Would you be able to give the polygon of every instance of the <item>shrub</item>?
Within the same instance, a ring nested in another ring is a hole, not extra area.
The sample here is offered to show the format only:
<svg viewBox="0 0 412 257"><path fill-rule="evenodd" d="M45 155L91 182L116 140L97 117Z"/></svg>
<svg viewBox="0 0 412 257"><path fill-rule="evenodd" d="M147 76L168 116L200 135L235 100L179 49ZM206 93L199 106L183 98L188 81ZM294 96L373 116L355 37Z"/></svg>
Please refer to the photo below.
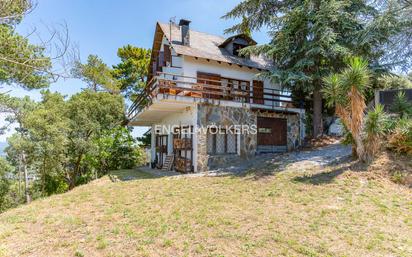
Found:
<svg viewBox="0 0 412 257"><path fill-rule="evenodd" d="M412 88L412 81L408 78L404 76L392 75L382 75L378 80L378 84L380 88L387 89L393 89L408 88Z"/></svg>
<svg viewBox="0 0 412 257"><path fill-rule="evenodd" d="M412 155L412 119L406 118L401 118L398 122L393 132L388 138L389 148L394 151L400 153L402 153Z"/></svg>
<svg viewBox="0 0 412 257"><path fill-rule="evenodd" d="M382 140L386 130L387 125L388 117L385 113L382 105L378 104L373 111L369 111L366 117L364 131L366 135L365 142L365 149L370 159L378 152L381 146Z"/></svg>
<svg viewBox="0 0 412 257"><path fill-rule="evenodd" d="M0 212L1 212L9 207L10 203L9 202L8 195L10 187L10 183L9 182L6 178L6 173L10 172L11 168L8 162L4 159L0 157Z"/></svg>
<svg viewBox="0 0 412 257"><path fill-rule="evenodd" d="M109 170L128 169L133 168L143 163L144 152L136 143L130 132L127 128L119 126L113 129L105 131L102 135L94 140L93 145L93 151L87 154L85 158L84 163L87 168L88 172L86 172L78 183L84 183L92 179L107 174Z"/></svg>
<svg viewBox="0 0 412 257"><path fill-rule="evenodd" d="M405 92L400 91L395 98L393 104L391 108L391 111L399 115L401 116L399 117L412 117L412 103L410 103L406 97Z"/></svg>

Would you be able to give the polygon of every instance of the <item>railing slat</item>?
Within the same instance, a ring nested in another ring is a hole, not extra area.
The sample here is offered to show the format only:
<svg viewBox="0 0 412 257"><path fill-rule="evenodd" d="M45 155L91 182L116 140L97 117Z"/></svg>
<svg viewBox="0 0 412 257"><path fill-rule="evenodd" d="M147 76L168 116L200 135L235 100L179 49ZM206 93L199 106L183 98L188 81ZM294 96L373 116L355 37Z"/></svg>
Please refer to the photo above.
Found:
<svg viewBox="0 0 412 257"><path fill-rule="evenodd" d="M243 85L247 89L242 89L242 85L233 83L229 82L221 83L223 81L206 79L201 78L200 81L218 83L221 85L206 84L206 83L198 83L198 78L168 73L158 72L156 76L152 77L140 94L133 103L129 109L128 115L129 119L133 119L140 111L152 102L152 98L157 96L160 93L174 95L182 95L197 98L210 98L216 100L224 100L245 103L254 103L259 102L259 105L269 106L273 108L279 106L275 103L292 103L290 93L289 91L263 87L263 97L254 97L253 86L249 85ZM173 79L168 79L164 76L172 76ZM181 80L183 79L191 79L195 81Z"/></svg>

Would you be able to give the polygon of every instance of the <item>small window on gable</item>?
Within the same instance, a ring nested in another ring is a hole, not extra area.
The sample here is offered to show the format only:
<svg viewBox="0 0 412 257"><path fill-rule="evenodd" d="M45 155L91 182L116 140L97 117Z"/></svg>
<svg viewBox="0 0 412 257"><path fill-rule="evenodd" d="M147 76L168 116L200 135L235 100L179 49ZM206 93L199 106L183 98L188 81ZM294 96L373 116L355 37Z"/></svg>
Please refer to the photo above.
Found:
<svg viewBox="0 0 412 257"><path fill-rule="evenodd" d="M239 56L239 51L245 47L247 46L241 44L235 43L233 43L233 55L238 56Z"/></svg>

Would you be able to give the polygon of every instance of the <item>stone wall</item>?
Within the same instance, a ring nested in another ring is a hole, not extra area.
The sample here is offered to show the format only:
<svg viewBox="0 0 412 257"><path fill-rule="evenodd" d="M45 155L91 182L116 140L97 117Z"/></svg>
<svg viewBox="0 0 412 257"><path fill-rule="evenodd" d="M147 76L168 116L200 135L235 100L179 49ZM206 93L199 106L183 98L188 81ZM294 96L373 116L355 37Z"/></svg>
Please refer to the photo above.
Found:
<svg viewBox="0 0 412 257"><path fill-rule="evenodd" d="M300 118L301 118L299 114L294 114L278 113L266 111L257 111L256 113L258 117L275 118L282 118L287 119L287 143L288 151L294 150L295 149L301 145L301 141L302 139L300 137L301 133L300 129L301 125Z"/></svg>
<svg viewBox="0 0 412 257"><path fill-rule="evenodd" d="M248 108L231 107L206 104L199 104L197 114L197 140L198 144L197 149L197 172L202 172L224 166L238 161L242 161L251 157L255 156L257 149L257 134L239 134L238 155L209 155L207 152L207 127L212 125L219 126L242 125L257 125L257 117L282 118L287 119L287 148L290 152L300 146L304 136L304 123L303 121L304 115L295 113L278 113L271 111L253 111Z"/></svg>
<svg viewBox="0 0 412 257"><path fill-rule="evenodd" d="M209 156L207 153L207 132L206 128L213 125L218 126L245 125L256 125L257 121L256 113L247 108L242 108L210 105L206 104L201 104L198 106L197 125L199 129L197 133L198 144L197 157L197 171L200 172L219 167L223 164L232 161L236 161L236 159L246 159L255 155L257 146L257 134L249 134L243 133L239 135L238 151L239 155L221 155Z"/></svg>

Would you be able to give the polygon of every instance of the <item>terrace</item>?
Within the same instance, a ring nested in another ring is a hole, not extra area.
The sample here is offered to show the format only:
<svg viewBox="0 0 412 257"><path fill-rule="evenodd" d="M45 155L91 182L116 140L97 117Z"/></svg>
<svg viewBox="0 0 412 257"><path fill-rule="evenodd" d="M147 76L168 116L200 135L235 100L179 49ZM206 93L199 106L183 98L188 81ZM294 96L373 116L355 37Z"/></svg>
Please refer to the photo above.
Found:
<svg viewBox="0 0 412 257"><path fill-rule="evenodd" d="M128 115L131 125L150 125L160 120L164 117L173 112L179 112L196 103L206 103L224 106L241 107L247 107L257 109L272 110L295 113L300 113L301 109L297 108L293 105L290 92L288 91L275 88L264 87L262 81L254 81L252 82L215 76L205 73L198 73L197 77L192 77L162 72L158 72L148 83L146 87L136 99L130 108Z"/></svg>

